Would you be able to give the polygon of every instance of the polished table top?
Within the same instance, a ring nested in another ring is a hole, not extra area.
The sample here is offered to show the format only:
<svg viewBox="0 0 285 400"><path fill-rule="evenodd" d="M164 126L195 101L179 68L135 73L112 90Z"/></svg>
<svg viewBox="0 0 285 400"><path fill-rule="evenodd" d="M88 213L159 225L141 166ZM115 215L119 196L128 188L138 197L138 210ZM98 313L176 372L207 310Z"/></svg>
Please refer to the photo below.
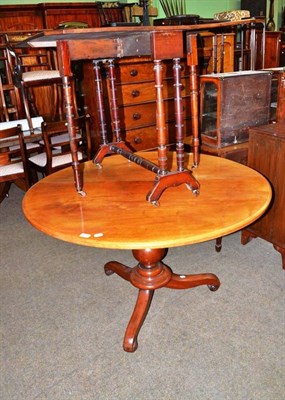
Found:
<svg viewBox="0 0 285 400"><path fill-rule="evenodd" d="M202 155L200 164L193 174L200 183L200 194L196 197L183 185L165 190L160 199L160 206L156 207L146 201L146 195L153 185L154 174L119 155L114 155L103 159L103 169L98 169L91 161L83 164L84 189L87 193L86 197L80 197L74 188L72 168L68 168L51 175L40 181L29 190L23 199L23 209L27 218L33 226L49 235L69 242L96 247L118 249L128 249L165 248L192 244L220 237L241 229L257 219L266 210L271 198L271 189L266 179L254 170L232 161L217 157ZM142 152L141 156L155 162L157 156L156 152ZM175 153L170 153L169 161L175 163ZM191 166L191 155L187 155Z"/></svg>

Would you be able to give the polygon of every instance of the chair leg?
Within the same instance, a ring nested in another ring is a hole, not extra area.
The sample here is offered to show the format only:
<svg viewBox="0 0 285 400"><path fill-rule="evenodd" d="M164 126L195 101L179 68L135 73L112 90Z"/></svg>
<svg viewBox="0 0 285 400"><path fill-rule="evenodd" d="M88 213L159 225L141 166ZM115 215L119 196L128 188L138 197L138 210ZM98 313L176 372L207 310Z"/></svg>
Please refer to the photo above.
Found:
<svg viewBox="0 0 285 400"><path fill-rule="evenodd" d="M0 203L7 197L9 196L9 191L11 184L11 182L2 182L4 183L0 183Z"/></svg>
<svg viewBox="0 0 285 400"><path fill-rule="evenodd" d="M53 101L52 120L55 120L56 118L57 112L59 108L59 100L57 84L55 82L52 86L52 99Z"/></svg>
<svg viewBox="0 0 285 400"><path fill-rule="evenodd" d="M33 168L29 168L29 178L30 186L31 186L36 183L38 182L38 176L37 171Z"/></svg>
<svg viewBox="0 0 285 400"><path fill-rule="evenodd" d="M27 94L23 85L21 85L21 94L24 107L24 109L28 124L29 128L31 134L35 133L34 132L31 116L28 101Z"/></svg>
<svg viewBox="0 0 285 400"><path fill-rule="evenodd" d="M218 237L220 238L216 238L216 242L215 247L216 252L220 252L222 248L222 237Z"/></svg>

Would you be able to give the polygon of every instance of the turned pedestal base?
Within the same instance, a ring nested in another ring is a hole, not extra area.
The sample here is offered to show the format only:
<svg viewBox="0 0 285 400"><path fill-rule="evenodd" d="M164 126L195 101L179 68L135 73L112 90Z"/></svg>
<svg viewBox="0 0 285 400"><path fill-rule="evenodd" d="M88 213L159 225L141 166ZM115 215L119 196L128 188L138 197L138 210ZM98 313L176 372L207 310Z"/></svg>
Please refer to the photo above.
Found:
<svg viewBox="0 0 285 400"><path fill-rule="evenodd" d="M125 334L123 345L124 350L128 352L133 352L137 349L138 345L137 337L148 312L152 299L155 290L162 287L174 289L186 289L202 285L207 285L210 290L214 291L218 289L220 285L220 281L216 275L209 273L190 275L180 275L173 273L171 269L161 262L166 253L166 249L147 249L145 250L133 250L134 257L139 261L138 265L133 268L128 267L118 262L114 261L108 262L104 268L107 275L115 273L139 289L137 300Z"/></svg>

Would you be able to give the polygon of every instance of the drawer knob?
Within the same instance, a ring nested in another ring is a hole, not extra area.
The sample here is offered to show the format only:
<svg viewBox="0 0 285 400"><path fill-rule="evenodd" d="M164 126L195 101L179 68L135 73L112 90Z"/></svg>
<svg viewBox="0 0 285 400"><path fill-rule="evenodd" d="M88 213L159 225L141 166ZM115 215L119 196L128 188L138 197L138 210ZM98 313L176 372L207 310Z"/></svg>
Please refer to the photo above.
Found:
<svg viewBox="0 0 285 400"><path fill-rule="evenodd" d="M134 140L135 144L141 144L142 142L142 138L138 137L135 137Z"/></svg>
<svg viewBox="0 0 285 400"><path fill-rule="evenodd" d="M133 68L130 72L130 74L133 78L134 77L138 75L138 70L134 69Z"/></svg>
<svg viewBox="0 0 285 400"><path fill-rule="evenodd" d="M140 91L138 90L133 90L132 92L132 96L135 98L140 96Z"/></svg>
<svg viewBox="0 0 285 400"><path fill-rule="evenodd" d="M142 119L141 118L141 114L139 113L134 113L133 115L133 119L136 120Z"/></svg>

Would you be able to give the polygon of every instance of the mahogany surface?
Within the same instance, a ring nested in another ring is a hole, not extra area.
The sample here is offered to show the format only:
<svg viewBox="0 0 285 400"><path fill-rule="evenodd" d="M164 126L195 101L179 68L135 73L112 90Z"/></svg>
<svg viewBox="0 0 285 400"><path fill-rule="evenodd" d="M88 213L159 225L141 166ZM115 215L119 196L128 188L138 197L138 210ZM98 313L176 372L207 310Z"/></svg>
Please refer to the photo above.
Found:
<svg viewBox="0 0 285 400"><path fill-rule="evenodd" d="M110 275L116 273L139 289L137 302L126 331L124 342L124 349L131 352L136 350L138 333L148 312L154 290L163 287L178 289L184 289L206 284L210 290L218 289L220 282L216 275L209 273L190 275L178 275L162 262L168 248L206 241L237 231L253 222L266 210L271 198L271 188L266 179L255 171L245 166L226 159L202 154L200 163L193 173L200 183L201 187L200 195L196 196L184 185L166 190L158 208L146 201L146 195L153 185L153 173L118 155L113 155L104 159L103 168L99 169L91 161L81 165L87 197L80 197L74 189L72 168L68 168L48 176L33 186L24 197L23 208L26 217L33 226L43 232L59 239L78 244L109 249L131 249L139 263L133 269L112 260L105 265L105 274ZM158 158L156 152L146 152L139 154L153 162ZM168 159L172 166L176 165L175 153L168 153ZM192 165L192 155L188 155L188 165ZM230 201L231 207L226 206Z"/></svg>

